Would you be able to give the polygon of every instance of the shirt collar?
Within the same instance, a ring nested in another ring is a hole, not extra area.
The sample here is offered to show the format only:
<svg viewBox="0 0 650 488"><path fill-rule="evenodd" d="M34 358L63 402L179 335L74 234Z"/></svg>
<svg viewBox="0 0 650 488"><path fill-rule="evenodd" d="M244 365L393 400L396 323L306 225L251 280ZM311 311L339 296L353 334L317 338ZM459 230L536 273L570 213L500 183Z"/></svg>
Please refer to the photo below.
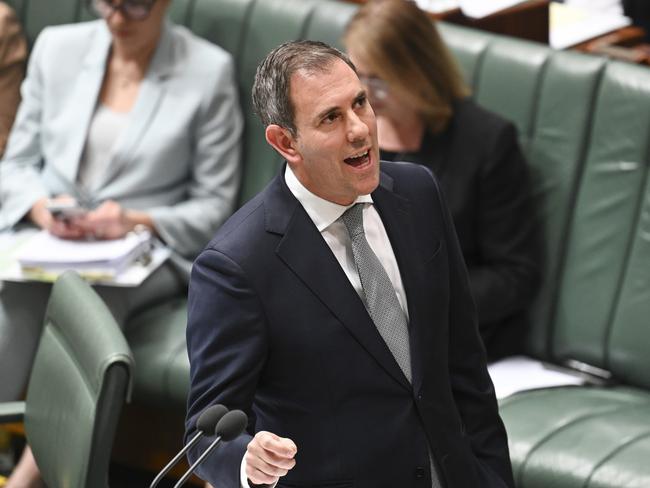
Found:
<svg viewBox="0 0 650 488"><path fill-rule="evenodd" d="M326 200L314 194L304 187L287 164L284 175L286 183L291 192L301 204L319 231L322 232L334 222L349 208L357 203L373 203L371 195L360 195L351 205L343 206Z"/></svg>

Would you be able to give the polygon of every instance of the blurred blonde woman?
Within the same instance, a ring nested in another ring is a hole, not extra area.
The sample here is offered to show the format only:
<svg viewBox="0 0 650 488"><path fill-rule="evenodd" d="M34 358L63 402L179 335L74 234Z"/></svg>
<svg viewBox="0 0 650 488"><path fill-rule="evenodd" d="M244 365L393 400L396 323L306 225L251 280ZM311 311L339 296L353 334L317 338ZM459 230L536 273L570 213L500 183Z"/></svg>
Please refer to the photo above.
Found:
<svg viewBox="0 0 650 488"><path fill-rule="evenodd" d="M346 28L343 41L368 92L370 102L377 116L379 142L382 160L413 162L427 166L437 177L447 198L467 265L479 317L480 330L490 358L494 359L519 350L526 325L526 312L537 289L539 256L537 230L526 163L519 147L515 126L472 101L459 69L431 20L414 2L403 0L371 0L359 9Z"/></svg>

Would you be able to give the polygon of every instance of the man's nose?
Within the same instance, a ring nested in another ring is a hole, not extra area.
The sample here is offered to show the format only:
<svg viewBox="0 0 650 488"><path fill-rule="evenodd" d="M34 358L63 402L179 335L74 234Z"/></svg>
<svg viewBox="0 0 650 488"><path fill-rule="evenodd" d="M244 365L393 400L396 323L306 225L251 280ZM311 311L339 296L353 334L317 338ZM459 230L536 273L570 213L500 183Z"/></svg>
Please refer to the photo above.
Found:
<svg viewBox="0 0 650 488"><path fill-rule="evenodd" d="M354 143L358 143L360 142L365 143L368 137L369 133L369 128L365 121L352 111L348 119L348 129L347 133L349 142Z"/></svg>

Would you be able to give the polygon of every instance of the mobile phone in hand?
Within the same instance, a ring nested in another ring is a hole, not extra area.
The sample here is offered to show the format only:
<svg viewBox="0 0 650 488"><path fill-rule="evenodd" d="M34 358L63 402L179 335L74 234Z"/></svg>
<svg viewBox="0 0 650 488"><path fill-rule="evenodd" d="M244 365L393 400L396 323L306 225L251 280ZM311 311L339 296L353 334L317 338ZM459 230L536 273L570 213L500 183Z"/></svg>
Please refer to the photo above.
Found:
<svg viewBox="0 0 650 488"><path fill-rule="evenodd" d="M87 212L86 208L80 205L75 201L67 201L63 202L53 201L46 205L47 210L51 213L54 218L60 220L64 220L83 215Z"/></svg>

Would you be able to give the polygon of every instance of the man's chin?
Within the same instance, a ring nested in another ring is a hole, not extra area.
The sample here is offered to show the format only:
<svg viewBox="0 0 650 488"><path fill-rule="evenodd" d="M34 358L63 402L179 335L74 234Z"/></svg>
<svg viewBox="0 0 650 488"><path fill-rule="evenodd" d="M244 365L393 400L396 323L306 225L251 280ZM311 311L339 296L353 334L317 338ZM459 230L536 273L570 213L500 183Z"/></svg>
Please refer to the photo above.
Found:
<svg viewBox="0 0 650 488"><path fill-rule="evenodd" d="M379 171L375 171L377 172L371 175L370 175L361 182L358 187L358 195L366 195L371 193L376 190L379 185L380 180L379 175Z"/></svg>

